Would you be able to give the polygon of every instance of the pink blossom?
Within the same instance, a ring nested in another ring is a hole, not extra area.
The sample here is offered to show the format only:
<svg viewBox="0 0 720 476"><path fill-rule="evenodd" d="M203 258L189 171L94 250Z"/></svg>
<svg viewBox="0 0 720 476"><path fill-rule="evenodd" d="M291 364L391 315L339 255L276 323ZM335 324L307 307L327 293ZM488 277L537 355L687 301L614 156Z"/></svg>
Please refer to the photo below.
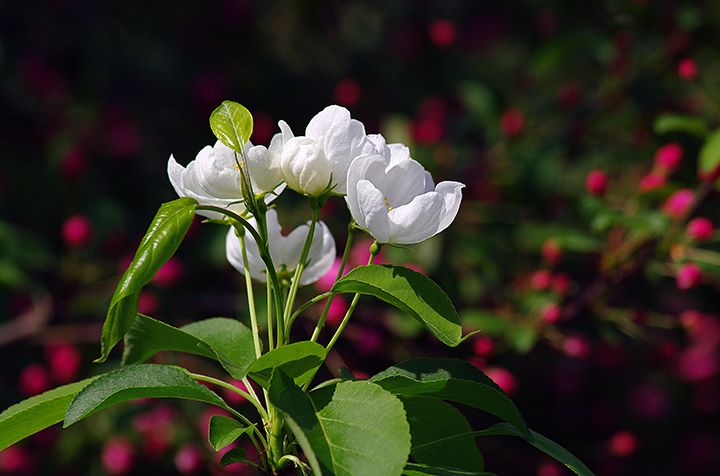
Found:
<svg viewBox="0 0 720 476"><path fill-rule="evenodd" d="M502 367L487 367L484 371L486 375L492 379L498 386L500 386L505 393L511 396L515 394L519 386L519 383L516 377L509 371Z"/></svg>
<svg viewBox="0 0 720 476"><path fill-rule="evenodd" d="M452 22L446 19L437 19L430 25L428 33L431 41L438 46L445 48L450 46L455 42L457 35L456 27Z"/></svg>
<svg viewBox="0 0 720 476"><path fill-rule="evenodd" d="M47 368L43 365L38 363L31 363L24 367L20 373L18 384L19 389L25 397L29 397L40 394L51 389L50 378Z"/></svg>

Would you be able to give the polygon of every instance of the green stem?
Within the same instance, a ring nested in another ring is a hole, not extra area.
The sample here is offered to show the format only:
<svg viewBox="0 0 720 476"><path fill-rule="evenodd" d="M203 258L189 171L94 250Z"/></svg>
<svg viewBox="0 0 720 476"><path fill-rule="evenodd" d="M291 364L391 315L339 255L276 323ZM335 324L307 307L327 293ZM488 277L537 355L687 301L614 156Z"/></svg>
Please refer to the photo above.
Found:
<svg viewBox="0 0 720 476"><path fill-rule="evenodd" d="M262 354L262 350L259 338L259 330L255 305L254 299L254 295L247 254L244 237L244 233L240 234L238 232L238 237L240 241L241 245L243 261L245 282L247 291L250 319L256 358L259 358Z"/></svg>
<svg viewBox="0 0 720 476"><path fill-rule="evenodd" d="M282 321L278 323L278 328L283 327L288 335L290 330L289 326L292 310L299 286L300 279L307 263L306 263L313 240L321 206L317 198L310 196L310 204L312 212L312 218L309 227L308 232L299 261L294 273L287 298ZM282 345L279 341L278 345Z"/></svg>
<svg viewBox="0 0 720 476"><path fill-rule="evenodd" d="M189 375L196 380L207 382L237 393L247 399L258 411L263 421L268 421L268 415L265 409L256 397L225 381L201 374L190 373ZM227 406L227 409L244 422L249 425L254 425L245 416L235 410L231 407ZM264 445L266 445L266 441L260 432L256 430L262 440Z"/></svg>
<svg viewBox="0 0 720 476"><path fill-rule="evenodd" d="M274 343L273 320L273 292L271 284L269 280L266 283L267 309L267 316L268 338L268 349L269 351L274 349Z"/></svg>
<svg viewBox="0 0 720 476"><path fill-rule="evenodd" d="M354 221L352 221L348 227L348 234L342 258L335 280L336 283L342 276L350 251L352 242L355 234L356 228ZM319 336L321 330L324 326L330 307L334 298L334 294L331 294L328 299L318 321L311 337L310 341L316 342Z"/></svg>
<svg viewBox="0 0 720 476"><path fill-rule="evenodd" d="M284 305L280 295L277 291L281 289L279 280L269 252L267 237L267 229L264 206L260 206L262 217L256 217L259 231L254 229L243 217L227 209L220 207L208 205L198 205L195 210L207 210L216 212L226 216L240 223L255 238L260 256L266 266L269 280L274 290L273 295L278 316L283 315ZM278 326L278 342L281 342L282 327ZM265 204L262 200L260 203Z"/></svg>
<svg viewBox="0 0 720 476"><path fill-rule="evenodd" d="M356 293L341 323L330 341L326 347L326 354L330 351L343 331L359 300L360 293ZM370 246L370 256L368 261L368 265L372 264L375 258L381 252L382 245L376 241Z"/></svg>

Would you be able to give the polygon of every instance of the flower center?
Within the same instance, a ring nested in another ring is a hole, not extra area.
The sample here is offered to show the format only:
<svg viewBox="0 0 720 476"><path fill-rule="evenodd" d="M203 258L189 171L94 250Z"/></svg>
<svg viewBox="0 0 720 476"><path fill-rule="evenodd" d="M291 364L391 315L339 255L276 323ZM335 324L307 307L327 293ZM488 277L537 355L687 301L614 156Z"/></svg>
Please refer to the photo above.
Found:
<svg viewBox="0 0 720 476"><path fill-rule="evenodd" d="M384 197L385 203L385 204L388 208L388 211L391 211L393 207L391 206L390 205L390 204L387 197Z"/></svg>

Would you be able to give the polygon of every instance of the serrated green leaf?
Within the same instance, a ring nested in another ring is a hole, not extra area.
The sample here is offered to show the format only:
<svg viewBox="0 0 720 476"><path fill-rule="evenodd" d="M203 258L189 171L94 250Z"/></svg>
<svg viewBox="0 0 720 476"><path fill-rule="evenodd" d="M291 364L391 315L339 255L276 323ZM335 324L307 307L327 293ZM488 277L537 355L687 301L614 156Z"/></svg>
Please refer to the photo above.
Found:
<svg viewBox="0 0 720 476"><path fill-rule="evenodd" d="M238 153L242 154L245 145L251 137L253 129L253 119L251 113L243 106L235 102L226 100L211 113L210 120L210 125L213 132L218 139L224 144Z"/></svg>
<svg viewBox="0 0 720 476"><path fill-rule="evenodd" d="M420 358L409 360L394 366L370 378L369 381L377 384L396 395L422 395L464 404L490 413L508 422L528 438L530 434L523 418L516 406L500 387L479 369L467 362L456 359L436 359Z"/></svg>
<svg viewBox="0 0 720 476"><path fill-rule="evenodd" d="M248 463L252 464L253 463L245 459L246 455L246 450L242 448L231 448L226 452L222 455L220 462L220 466L224 467L230 464L237 463Z"/></svg>
<svg viewBox="0 0 720 476"><path fill-rule="evenodd" d="M175 252L182 241L194 217L197 201L191 198L185 197L166 203L161 206L140 245L131 264L121 279L112 298L107 316L103 326L101 338L101 355L95 362L102 362L106 360L111 350L123 337L133 324L138 312L138 301L141 289L149 282L158 270Z"/></svg>
<svg viewBox="0 0 720 476"><path fill-rule="evenodd" d="M528 440L528 438L507 423L499 423L487 429L474 433L478 436L500 435L517 436L524 439L534 446L563 464L579 476L594 476L593 472L577 458L564 448L551 440L530 429L532 440Z"/></svg>
<svg viewBox="0 0 720 476"><path fill-rule="evenodd" d="M324 347L316 342L302 341L280 347L264 354L253 363L248 371L248 376L264 388L268 388L271 375L274 369L278 368L293 379L297 385L302 386L313 376L324 360L326 352Z"/></svg>
<svg viewBox="0 0 720 476"><path fill-rule="evenodd" d="M421 273L401 266L379 265L368 265L355 268L336 282L330 291L334 293L358 293L372 295L394 306L412 316L441 341L450 346L456 346L461 342L462 330L457 312L449 298L439 286Z"/></svg>
<svg viewBox="0 0 720 476"><path fill-rule="evenodd" d="M256 425L248 426L232 418L222 415L213 415L209 422L209 441L212 447L217 451L232 443L242 435L251 432Z"/></svg>
<svg viewBox="0 0 720 476"><path fill-rule="evenodd" d="M52 425L63 421L68 407L75 396L86 386L98 377L93 377L78 382L62 386L25 400L9 407L0 414L0 450L4 449L13 444Z"/></svg>
<svg viewBox="0 0 720 476"><path fill-rule="evenodd" d="M72 401L67 409L63 426L66 427L98 411L114 404L130 400L145 398L178 398L195 400L215 405L227 409L228 407L219 396L193 379L184 371L174 367L152 364L141 364L122 368L101 376L81 390Z"/></svg>
<svg viewBox="0 0 720 476"><path fill-rule="evenodd" d="M664 114L657 117L654 122L653 127L656 134L660 135L671 132L683 132L695 135L699 137L704 137L707 133L707 127L705 123L701 118L694 116L670 114Z"/></svg>
<svg viewBox="0 0 720 476"><path fill-rule="evenodd" d="M287 423L305 453L314 474L340 476L401 476L410 451L410 434L403 407L399 399L375 384L358 381L344 381L332 386L322 388L307 394L294 384L293 380L277 369L272 375L268 393L270 400L284 415Z"/></svg>
<svg viewBox="0 0 720 476"><path fill-rule="evenodd" d="M494 476L494 473L482 472L470 472L444 468L440 468L411 463L407 463L403 472L403 476L424 476L428 475L437 476Z"/></svg>
<svg viewBox="0 0 720 476"><path fill-rule="evenodd" d="M453 468L468 471L482 471L484 467L483 457L475 442L472 428L466 419L459 410L441 399L421 396L401 396L410 428L412 444L411 455L415 462L436 467Z"/></svg>
<svg viewBox="0 0 720 476"><path fill-rule="evenodd" d="M703 144L699 152L698 159L698 172L699 176L703 177L712 175L720 166L720 129L717 129L709 135Z"/></svg>

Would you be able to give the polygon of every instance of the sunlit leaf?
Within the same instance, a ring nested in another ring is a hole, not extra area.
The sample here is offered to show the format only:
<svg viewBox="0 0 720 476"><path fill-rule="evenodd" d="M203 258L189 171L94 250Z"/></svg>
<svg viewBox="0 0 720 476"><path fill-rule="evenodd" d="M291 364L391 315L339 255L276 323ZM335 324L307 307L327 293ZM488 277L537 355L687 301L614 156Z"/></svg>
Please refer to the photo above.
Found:
<svg viewBox="0 0 720 476"><path fill-rule="evenodd" d="M377 385L361 381L343 381L331 386L324 387L307 394L294 384L293 380L281 371L275 371L272 376L268 392L271 401L284 415L287 423L306 455L314 474L341 476L401 476L410 451L410 433L403 406L399 399Z"/></svg>
<svg viewBox="0 0 720 476"><path fill-rule="evenodd" d="M355 268L336 282L331 291L335 293L358 293L372 295L394 306L415 318L428 330L442 342L450 346L457 346L461 341L462 329L457 311L444 291L434 282L419 272L400 266L378 265L368 265Z"/></svg>
<svg viewBox="0 0 720 476"><path fill-rule="evenodd" d="M213 132L218 139L224 144L238 153L242 153L245 145L249 140L253 130L253 119L251 113L243 106L235 102L226 100L211 113L210 120L210 125Z"/></svg>
<svg viewBox="0 0 720 476"><path fill-rule="evenodd" d="M197 203L194 199L184 197L162 205L141 242L132 262L120 281L112 298L107 316L103 326L101 338L101 356L95 361L102 362L106 360L111 350L123 337L131 327L138 313L138 301L142 287L149 283L157 271L175 252L182 241L194 217Z"/></svg>

